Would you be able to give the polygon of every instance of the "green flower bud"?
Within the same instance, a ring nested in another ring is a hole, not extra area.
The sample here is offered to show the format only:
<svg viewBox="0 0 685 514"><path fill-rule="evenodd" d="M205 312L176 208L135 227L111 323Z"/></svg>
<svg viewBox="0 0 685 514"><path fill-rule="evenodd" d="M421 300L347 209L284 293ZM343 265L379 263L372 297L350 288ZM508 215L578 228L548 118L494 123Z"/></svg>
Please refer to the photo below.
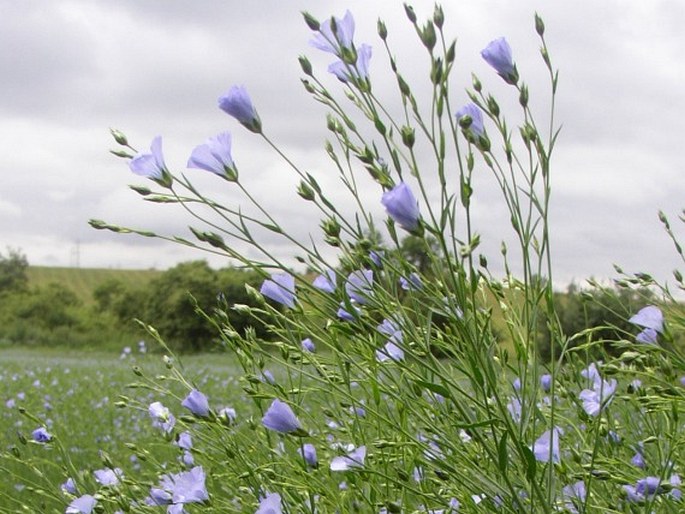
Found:
<svg viewBox="0 0 685 514"><path fill-rule="evenodd" d="M520 89L519 100L520 105L525 108L528 105L529 93L527 86L524 84L522 84Z"/></svg>
<svg viewBox="0 0 685 514"><path fill-rule="evenodd" d="M387 36L387 29L385 23L381 20L379 19L377 23L377 29L379 37L384 41L386 40Z"/></svg>
<svg viewBox="0 0 685 514"><path fill-rule="evenodd" d="M310 29L314 31L319 31L320 28L320 24L313 16L306 12L302 12L305 22Z"/></svg>
<svg viewBox="0 0 685 514"><path fill-rule="evenodd" d="M481 92L482 88L482 84L478 78L475 74L472 74L472 83L473 87L476 92Z"/></svg>
<svg viewBox="0 0 685 514"><path fill-rule="evenodd" d="M440 5L436 5L434 11L433 20L436 26L440 29L443 27L444 21L444 13L442 8Z"/></svg>
<svg viewBox="0 0 685 514"><path fill-rule="evenodd" d="M412 127L406 126L401 127L401 134L403 143L409 148L412 148L415 142L415 131Z"/></svg>
<svg viewBox="0 0 685 514"><path fill-rule="evenodd" d="M111 134L117 143L123 146L128 146L128 144L127 137L120 131L116 129L110 129Z"/></svg>
<svg viewBox="0 0 685 514"><path fill-rule="evenodd" d="M536 13L535 14L535 29L538 35L542 37L544 35L545 27L544 23L541 17Z"/></svg>
<svg viewBox="0 0 685 514"><path fill-rule="evenodd" d="M303 181L301 181L298 188L298 195L304 199L310 201L314 201L315 197L314 191Z"/></svg>
<svg viewBox="0 0 685 514"><path fill-rule="evenodd" d="M411 23L415 24L417 20L416 14L415 13L412 7L406 4L404 4L405 12L407 16Z"/></svg>
<svg viewBox="0 0 685 514"><path fill-rule="evenodd" d="M434 27L432 23L428 22L422 31L420 31L420 37L425 47L432 53L436 43L436 35Z"/></svg>
<svg viewBox="0 0 685 514"><path fill-rule="evenodd" d="M303 56L299 56L298 60L303 71L306 75L311 76L313 72L311 63L310 62L307 57Z"/></svg>

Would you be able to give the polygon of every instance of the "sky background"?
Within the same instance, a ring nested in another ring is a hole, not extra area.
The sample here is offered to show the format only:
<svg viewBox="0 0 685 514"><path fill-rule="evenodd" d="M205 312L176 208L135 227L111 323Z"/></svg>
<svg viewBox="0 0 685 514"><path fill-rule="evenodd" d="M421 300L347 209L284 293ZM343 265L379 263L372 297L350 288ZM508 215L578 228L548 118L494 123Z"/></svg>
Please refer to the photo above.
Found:
<svg viewBox="0 0 685 514"><path fill-rule="evenodd" d="M32 265L120 268L165 268L182 261L207 257L215 267L229 262L160 241L94 230L86 223L92 218L166 234L186 234L191 218L173 206L149 205L126 186L149 183L131 174L125 161L111 155L110 126L122 130L138 150L147 150L154 135L162 135L167 166L181 172L193 147L225 129L233 133L233 155L246 186L300 239L319 238L317 214L297 197L295 176L267 145L217 108L217 98L234 84L246 86L261 116L265 132L300 166L315 175L330 192L341 188L324 150L326 110L304 92L297 56L307 55L333 92L342 93L339 82L325 70L333 58L307 45L311 35L299 12L305 10L322 20L350 9L356 20L355 42L373 45L370 72L376 94L396 107L399 100L375 26L379 15L388 25L390 44L401 70L420 99L428 92L428 57L405 16L401 1L186 1L168 0L68 1L0 0L0 175L0 245L23 250ZM513 94L478 55L491 39L506 35L518 67L543 120L550 96L532 19L535 10L545 19L547 40L555 66L561 70L556 119L563 127L552 163L552 243L556 282L561 284L590 277L614 278L613 262L630 272L645 271L665 280L679 260L658 221L657 212L662 208L682 235L676 217L684 205L683 152L685 132L685 64L684 1L558 1L463 0L444 2L447 34L458 38L456 67L452 80L454 105L464 104L472 70L506 107ZM474 214L492 269L501 269L498 247L511 233L498 191L483 169L474 197ZM232 205L242 205L234 187L207 173L187 171L201 189ZM379 190L370 183L362 199L380 222L384 219ZM293 247L264 234L264 245L288 261ZM414 2L419 21L432 14L433 3ZM340 198L343 209L353 209L349 199Z"/></svg>

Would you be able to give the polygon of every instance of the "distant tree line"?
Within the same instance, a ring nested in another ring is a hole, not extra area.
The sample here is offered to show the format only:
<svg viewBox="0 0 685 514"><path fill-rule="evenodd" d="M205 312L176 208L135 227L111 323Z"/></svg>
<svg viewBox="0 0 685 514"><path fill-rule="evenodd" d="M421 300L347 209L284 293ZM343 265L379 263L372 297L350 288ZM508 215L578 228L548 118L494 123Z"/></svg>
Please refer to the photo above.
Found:
<svg viewBox="0 0 685 514"><path fill-rule="evenodd" d="M135 320L140 320L155 327L165 341L176 351L191 352L210 350L216 347L217 331L205 318L197 314L198 308L212 315L216 307L223 307L233 328L242 333L250 326L260 337L268 337L268 332L262 324L243 313L226 308L234 303L255 305L246 292L245 283L257 288L263 279L256 273L233 268L213 269L204 261L185 262L166 271L145 285L133 285L112 278L94 289L92 302L85 302L65 284L51 283L44 286L30 286L28 278L28 261L20 251L9 248L5 254L0 253L0 345L87 347L119 350L147 337L146 333Z"/></svg>

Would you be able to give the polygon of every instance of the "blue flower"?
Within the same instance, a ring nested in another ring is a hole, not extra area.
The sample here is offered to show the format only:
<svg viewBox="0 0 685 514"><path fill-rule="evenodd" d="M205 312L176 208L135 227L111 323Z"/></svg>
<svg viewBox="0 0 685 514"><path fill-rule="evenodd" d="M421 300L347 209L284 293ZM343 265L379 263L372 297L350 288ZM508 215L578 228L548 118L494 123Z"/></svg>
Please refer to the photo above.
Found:
<svg viewBox="0 0 685 514"><path fill-rule="evenodd" d="M112 469L110 468L103 468L105 469L95 470L93 473L96 481L104 486L115 486L119 483L121 478L123 478L123 471L119 468Z"/></svg>
<svg viewBox="0 0 685 514"><path fill-rule="evenodd" d="M260 293L268 298L289 308L294 308L296 299L295 294L295 281L294 276L288 273L273 273L270 278L264 281L260 289Z"/></svg>
<svg viewBox="0 0 685 514"><path fill-rule="evenodd" d="M645 478L638 480L634 486L630 485L624 485L623 487L626 493L628 502L640 503L644 501L649 497L653 497L662 492L661 483L659 478L654 476L649 476Z"/></svg>
<svg viewBox="0 0 685 514"><path fill-rule="evenodd" d="M173 430L176 420L167 407L163 406L160 402L153 402L148 409L149 414L153 420L153 426L161 428L164 432L169 433Z"/></svg>
<svg viewBox="0 0 685 514"><path fill-rule="evenodd" d="M484 123L481 109L475 103L469 103L460 108L456 113L456 118L458 123L466 130L470 130L473 135L477 138L485 135ZM464 127L461 125L461 120L467 116L471 119L469 126Z"/></svg>
<svg viewBox="0 0 685 514"><path fill-rule="evenodd" d="M209 417L209 406L207 397L203 393L193 388L183 401L181 405L189 410L193 415L200 417Z"/></svg>
<svg viewBox="0 0 685 514"><path fill-rule="evenodd" d="M357 303L362 305L366 303L371 295L372 291L373 277L373 270L358 270L352 272L349 274L345 285L345 289L350 299Z"/></svg>
<svg viewBox="0 0 685 514"><path fill-rule="evenodd" d="M380 268L382 267L382 260L384 257L385 252L381 250L382 251L372 251L369 253L369 257L374 265Z"/></svg>
<svg viewBox="0 0 685 514"><path fill-rule="evenodd" d="M231 147L232 141L230 132L224 132L210 138L203 144L196 147L192 152L186 167L200 169L214 173L230 181L237 181L237 171L231 155Z"/></svg>
<svg viewBox="0 0 685 514"><path fill-rule="evenodd" d="M305 338L305 339L301 341L301 346L303 350L310 353L314 353L316 349L315 345L311 339L309 338Z"/></svg>
<svg viewBox="0 0 685 514"><path fill-rule="evenodd" d="M659 333L663 333L663 328L664 318L661 311L658 307L649 305L643 308L629 319L630 322L645 328L649 328Z"/></svg>
<svg viewBox="0 0 685 514"><path fill-rule="evenodd" d="M342 320L351 322L355 321L360 314L362 310L352 304L354 314L353 314L346 310L346 306L345 306L344 302L341 302L337 314L338 318L342 319Z"/></svg>
<svg viewBox="0 0 685 514"><path fill-rule="evenodd" d="M560 429L556 427L554 429L545 431L534 443L532 450L537 461L542 462L549 462L551 455L552 462L558 463L560 460L559 441Z"/></svg>
<svg viewBox="0 0 685 514"><path fill-rule="evenodd" d="M293 433L301 430L301 424L288 404L277 399L275 399L265 414L262 419L262 424L267 428L274 431L282 433Z"/></svg>
<svg viewBox="0 0 685 514"><path fill-rule="evenodd" d="M518 80L518 73L513 61L511 48L505 38L502 37L492 41L481 51L481 55L486 62L495 69L496 72L509 84L515 85Z"/></svg>
<svg viewBox="0 0 685 514"><path fill-rule="evenodd" d="M404 359L404 351L392 341L388 341L381 350L376 350L376 357L379 362L385 362L389 360L400 361Z"/></svg>
<svg viewBox="0 0 685 514"><path fill-rule="evenodd" d="M299 450L300 455L302 456L307 464L312 467L316 467L318 462L317 459L316 449L313 444L305 443Z"/></svg>
<svg viewBox="0 0 685 514"><path fill-rule="evenodd" d="M235 85L226 93L220 97L218 101L220 109L233 117L252 132L261 133L261 121L245 87Z"/></svg>
<svg viewBox="0 0 685 514"><path fill-rule="evenodd" d="M139 153L129 161L129 169L135 174L149 178L164 187L171 187L172 179L167 169L164 160L162 152L162 140L160 135L153 139L150 149L150 153Z"/></svg>
<svg viewBox="0 0 685 514"><path fill-rule="evenodd" d="M418 203L411 190L405 182L402 182L382 195L381 203L385 206L387 214L404 229L410 232L414 231L418 228L420 215Z"/></svg>
<svg viewBox="0 0 685 514"><path fill-rule="evenodd" d="M656 344L658 336L658 332L651 328L644 328L636 337L636 342L647 344Z"/></svg>
<svg viewBox="0 0 685 514"><path fill-rule="evenodd" d="M186 450L191 450L193 447L191 434L186 431L179 434L175 444L180 448Z"/></svg>
<svg viewBox="0 0 685 514"><path fill-rule="evenodd" d="M364 465L364 461L366 456L366 446L361 446L346 455L333 458L330 464L330 471L346 471L356 467L360 467Z"/></svg>
<svg viewBox="0 0 685 514"><path fill-rule="evenodd" d="M542 388L544 392L549 392L551 388L552 384L552 375L550 374L543 374L540 378L541 389Z"/></svg>
<svg viewBox="0 0 685 514"><path fill-rule="evenodd" d="M593 416L597 416L604 407L610 403L617 386L617 382L614 378L607 381L600 378L594 382L592 389L585 389L580 393L579 397L583 404L583 408L588 415Z"/></svg>
<svg viewBox="0 0 685 514"><path fill-rule="evenodd" d="M259 507L255 514L282 514L281 496L277 493L270 493L260 501Z"/></svg>
<svg viewBox="0 0 685 514"><path fill-rule="evenodd" d="M369 64L372 54L372 46L363 43L358 50L356 63L350 64L342 60L337 61L329 65L328 71L336 76L341 82L346 83L353 79L360 80L367 80L369 73Z"/></svg>
<svg viewBox="0 0 685 514"><path fill-rule="evenodd" d="M641 469L645 469L646 468L646 464L642 452L638 450L635 455L631 458L631 464Z"/></svg>
<svg viewBox="0 0 685 514"><path fill-rule="evenodd" d="M75 481L70 477L60 486L61 490L66 493L74 495L77 494L77 489Z"/></svg>
<svg viewBox="0 0 685 514"><path fill-rule="evenodd" d="M39 427L32 432L32 437L34 441L43 444L51 441L52 435L47 431L45 427Z"/></svg>
<svg viewBox="0 0 685 514"><path fill-rule="evenodd" d="M564 508L574 514L578 514L577 506L584 504L586 496L586 487L584 481L579 481L575 483L567 486L562 489L562 499L564 502Z"/></svg>
<svg viewBox="0 0 685 514"><path fill-rule="evenodd" d="M181 506L188 503L200 503L210 499L205 485L206 477L202 466L197 466L188 471L175 474L163 475L160 480L160 486L151 488L148 503L152 505L168 505ZM182 509L175 512L182 512Z"/></svg>
<svg viewBox="0 0 685 514"><path fill-rule="evenodd" d="M317 276L313 282L312 285L318 289L325 292L332 293L334 292L337 286L337 276L334 270L329 268L330 269L326 269L324 273Z"/></svg>
<svg viewBox="0 0 685 514"><path fill-rule="evenodd" d="M71 502L65 511L65 514L90 514L98 501L93 496L89 495L84 495L76 499Z"/></svg>
<svg viewBox="0 0 685 514"><path fill-rule="evenodd" d="M355 27L355 23L351 13L348 9L343 18L332 17L321 24L318 32L310 42L312 46L323 51L331 53L341 57L343 49L353 50L353 39ZM333 23L335 27L335 32L333 29Z"/></svg>
<svg viewBox="0 0 685 514"><path fill-rule="evenodd" d="M417 273L413 272L407 277L400 277L399 281L402 289L407 291L412 290L421 290L423 287L423 283L420 276Z"/></svg>

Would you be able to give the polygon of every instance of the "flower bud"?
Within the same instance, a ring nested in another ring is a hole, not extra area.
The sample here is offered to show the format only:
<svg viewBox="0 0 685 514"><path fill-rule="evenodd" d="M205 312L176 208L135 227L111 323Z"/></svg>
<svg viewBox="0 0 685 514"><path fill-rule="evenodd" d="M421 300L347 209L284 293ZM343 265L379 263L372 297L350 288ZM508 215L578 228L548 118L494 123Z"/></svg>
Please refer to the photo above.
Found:
<svg viewBox="0 0 685 514"><path fill-rule="evenodd" d="M309 60L304 56L299 56L298 60L303 71L306 75L311 76L312 76L312 66Z"/></svg>
<svg viewBox="0 0 685 514"><path fill-rule="evenodd" d="M529 94L528 87L524 84L522 84L520 89L519 102L522 107L526 108L528 104Z"/></svg>
<svg viewBox="0 0 685 514"><path fill-rule="evenodd" d="M402 77L402 76L398 74L397 77L399 89L404 96L409 96L411 95L411 91L408 84L406 82Z"/></svg>
<svg viewBox="0 0 685 514"><path fill-rule="evenodd" d="M128 158L129 159L134 157L133 155L128 152L120 150L110 150L110 153L118 157L124 158Z"/></svg>
<svg viewBox="0 0 685 514"><path fill-rule="evenodd" d="M402 141L408 148L412 148L414 144L415 140L415 130L411 127L407 126L403 126L401 130Z"/></svg>
<svg viewBox="0 0 685 514"><path fill-rule="evenodd" d="M377 23L377 31L380 38L384 41L386 40L387 36L387 29L385 23L381 20L379 19Z"/></svg>
<svg viewBox="0 0 685 514"><path fill-rule="evenodd" d="M320 25L320 24L313 16L306 12L302 12L305 22L310 29L314 31L319 31Z"/></svg>
<svg viewBox="0 0 685 514"><path fill-rule="evenodd" d="M498 104L493 96L489 95L487 99L487 105L488 109L490 112L494 117L498 117L500 113L500 109Z"/></svg>
<svg viewBox="0 0 685 514"><path fill-rule="evenodd" d="M301 181L298 188L298 195L304 199L310 201L314 201L315 197L314 191L303 181Z"/></svg>
<svg viewBox="0 0 685 514"><path fill-rule="evenodd" d="M449 47L446 54L445 58L446 62L450 64L454 62L456 52L455 47L456 49L456 43L454 40L451 45Z"/></svg>
<svg viewBox="0 0 685 514"><path fill-rule="evenodd" d="M425 47L431 52L435 46L436 42L436 35L434 27L432 23L428 22L422 31L420 31L420 37Z"/></svg>
<svg viewBox="0 0 685 514"><path fill-rule="evenodd" d="M472 74L472 83L473 87L476 92L481 92L482 88L482 84L478 78L475 74Z"/></svg>
<svg viewBox="0 0 685 514"><path fill-rule="evenodd" d="M110 129L111 134L117 143L123 146L128 146L128 144L127 137L120 131L116 129Z"/></svg>
<svg viewBox="0 0 685 514"><path fill-rule="evenodd" d="M404 4L405 12L407 16L411 23L415 24L417 20L417 18L412 6L410 6L406 4Z"/></svg>
<svg viewBox="0 0 685 514"><path fill-rule="evenodd" d="M440 5L436 5L435 8L434 13L433 20L436 26L440 29L441 29L444 23L444 13L442 8Z"/></svg>
<svg viewBox="0 0 685 514"><path fill-rule="evenodd" d="M544 35L545 27L544 23L541 17L536 13L535 14L535 29L538 35L542 37Z"/></svg>

